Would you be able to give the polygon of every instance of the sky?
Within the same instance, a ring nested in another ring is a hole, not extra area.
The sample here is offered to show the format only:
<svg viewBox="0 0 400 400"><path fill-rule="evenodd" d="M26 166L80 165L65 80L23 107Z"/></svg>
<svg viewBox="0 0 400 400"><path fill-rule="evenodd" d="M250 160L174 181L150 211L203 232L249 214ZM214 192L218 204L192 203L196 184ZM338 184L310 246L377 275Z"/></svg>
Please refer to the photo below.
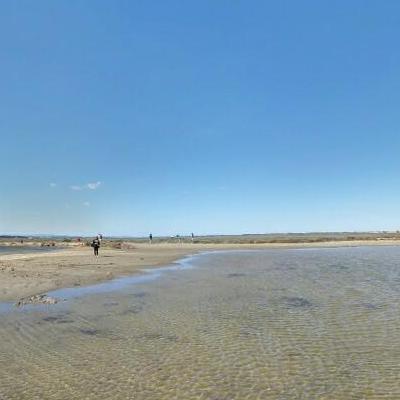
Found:
<svg viewBox="0 0 400 400"><path fill-rule="evenodd" d="M140 1L130 0L42 1L22 0L0 3L0 146L0 234L35 233L82 235L124 235L227 234L285 232L400 230L400 15L399 0L303 0L266 0Z"/></svg>

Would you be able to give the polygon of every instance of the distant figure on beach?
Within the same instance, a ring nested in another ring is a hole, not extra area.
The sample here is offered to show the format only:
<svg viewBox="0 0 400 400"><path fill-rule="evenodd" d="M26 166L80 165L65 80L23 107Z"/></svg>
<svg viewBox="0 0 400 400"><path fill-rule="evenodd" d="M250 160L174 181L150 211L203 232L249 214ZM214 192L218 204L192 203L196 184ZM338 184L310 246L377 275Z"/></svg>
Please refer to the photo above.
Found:
<svg viewBox="0 0 400 400"><path fill-rule="evenodd" d="M101 241L100 243L100 241L99 237L96 237L92 242L91 246L93 247L94 251L94 255L97 256L98 256L99 253L98 253Z"/></svg>
<svg viewBox="0 0 400 400"><path fill-rule="evenodd" d="M194 241L194 234L192 231L191 236L191 240L193 244Z"/></svg>
<svg viewBox="0 0 400 400"><path fill-rule="evenodd" d="M152 244L153 236L151 232L149 235L149 243Z"/></svg>

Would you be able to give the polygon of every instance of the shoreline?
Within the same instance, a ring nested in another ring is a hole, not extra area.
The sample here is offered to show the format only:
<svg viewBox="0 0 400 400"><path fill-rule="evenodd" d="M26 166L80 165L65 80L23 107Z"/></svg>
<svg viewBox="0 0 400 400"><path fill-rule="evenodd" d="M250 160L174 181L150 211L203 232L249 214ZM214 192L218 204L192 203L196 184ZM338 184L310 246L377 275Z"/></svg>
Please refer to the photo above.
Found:
<svg viewBox="0 0 400 400"><path fill-rule="evenodd" d="M288 249L305 248L325 248L371 246L400 246L400 240L354 240L352 241L314 242L304 243L275 243L253 244L194 244L190 243L162 244L134 244L130 249L113 249L105 247L100 248L100 257L94 258L91 247L82 247L63 249L47 252L12 254L6 254L0 255L0 302L15 302L24 297L36 295L63 288L91 285L119 277L141 274L143 269L157 268L169 265L185 257L209 251L244 250Z"/></svg>

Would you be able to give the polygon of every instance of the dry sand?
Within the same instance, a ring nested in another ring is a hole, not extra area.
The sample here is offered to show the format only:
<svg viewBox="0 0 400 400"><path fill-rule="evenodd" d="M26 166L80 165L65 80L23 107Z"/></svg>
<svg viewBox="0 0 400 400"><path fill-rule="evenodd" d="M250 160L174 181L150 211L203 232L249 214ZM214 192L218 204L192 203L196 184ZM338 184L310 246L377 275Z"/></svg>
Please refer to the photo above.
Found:
<svg viewBox="0 0 400 400"><path fill-rule="evenodd" d="M164 244L135 244L133 249L121 250L101 248L99 258L94 257L90 247L79 247L47 253L38 253L3 255L0 256L0 301L16 301L20 298L49 291L58 288L86 285L126 275L140 273L142 269L169 264L185 256L205 251L254 249L321 247L380 245L399 245L399 240L364 241L344 241L324 243L258 244L190 244L186 243Z"/></svg>

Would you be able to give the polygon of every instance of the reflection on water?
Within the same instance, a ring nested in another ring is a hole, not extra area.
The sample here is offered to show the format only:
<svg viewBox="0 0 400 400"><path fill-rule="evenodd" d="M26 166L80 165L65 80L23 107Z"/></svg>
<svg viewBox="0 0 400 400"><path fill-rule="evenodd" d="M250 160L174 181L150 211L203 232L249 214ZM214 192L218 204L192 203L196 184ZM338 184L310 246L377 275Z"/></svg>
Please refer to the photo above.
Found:
<svg viewBox="0 0 400 400"><path fill-rule="evenodd" d="M197 268L171 271L161 274L160 278L119 287L117 291L104 291L73 298L54 307L24 310L0 315L0 399L260 399L400 399L400 316L399 312L400 274L400 248L372 248L293 250L217 253L194 258L192 262Z"/></svg>

